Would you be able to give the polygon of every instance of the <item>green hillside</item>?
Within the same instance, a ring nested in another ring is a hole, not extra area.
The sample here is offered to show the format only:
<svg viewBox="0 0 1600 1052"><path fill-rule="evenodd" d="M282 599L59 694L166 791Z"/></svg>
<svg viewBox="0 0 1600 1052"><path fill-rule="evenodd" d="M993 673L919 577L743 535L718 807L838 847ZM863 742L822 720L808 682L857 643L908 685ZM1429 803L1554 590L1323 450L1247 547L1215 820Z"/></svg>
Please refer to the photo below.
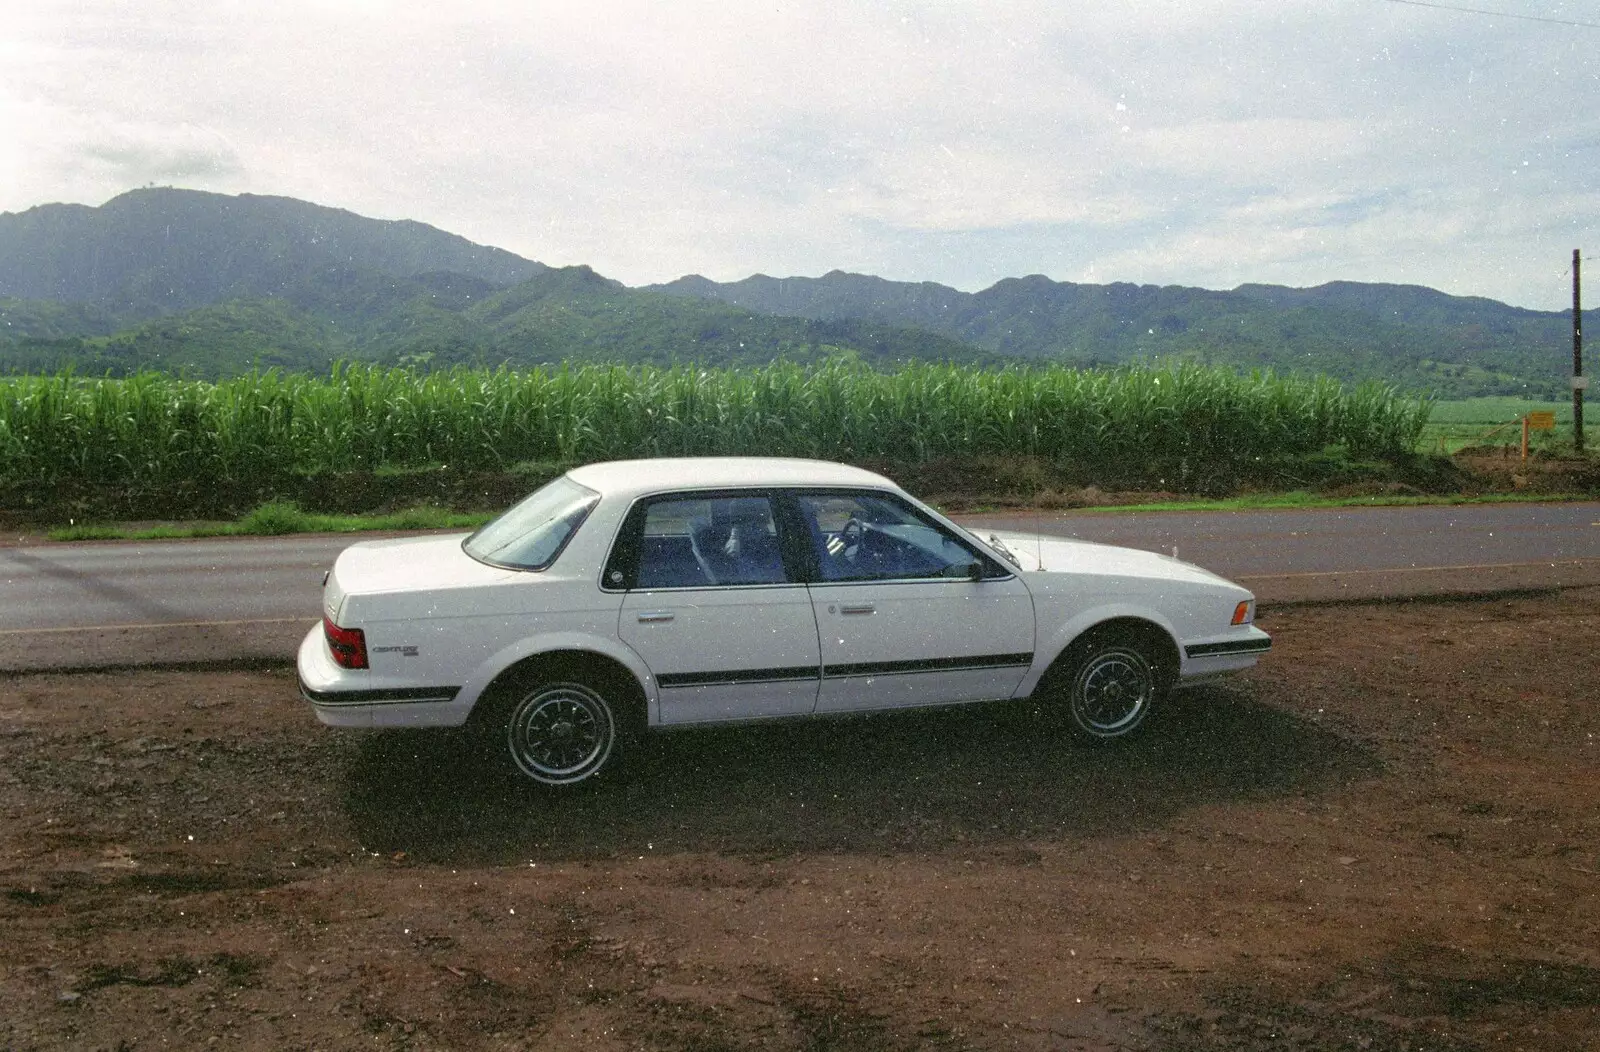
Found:
<svg viewBox="0 0 1600 1052"><path fill-rule="evenodd" d="M1447 397L1489 394L1555 395L1565 387L1570 361L1570 317L1565 313L1528 311L1481 298L1454 297L1426 288L1341 282L1306 290L1251 284L1229 292L1172 286L1084 285L1054 281L1038 275L1006 280L973 294L930 283L902 283L836 271L818 278L772 278L761 275L722 285L694 275L656 288L663 293L725 302L761 312L827 320L848 317L921 327L1008 357L1092 364L1158 359L1190 360L1235 366L1323 372L1347 380L1380 379Z"/></svg>
<svg viewBox="0 0 1600 1052"><path fill-rule="evenodd" d="M1327 374L1345 381L1379 380L1444 398L1479 396L1560 397L1570 365L1570 321L1563 312L1536 312L1418 287L1337 282L1307 290L1248 284L1231 291L1126 284L1082 285L1033 276L1006 279L976 293L835 271L818 278L753 277L724 285L694 276L635 290L580 266L557 269L417 223L375 220L289 198L145 188L98 206L46 205L0 216L0 371L132 372L152 367L200 377L232 376L260 366L323 371L335 359L433 366L599 361L728 364L854 356L866 361L1052 362L1078 366L1190 361L1232 368Z"/></svg>
<svg viewBox="0 0 1600 1052"><path fill-rule="evenodd" d="M23 336L0 337L0 371L48 373L71 367L84 374L125 375L151 368L201 378L231 377L259 367L324 373L335 360L431 366L623 361L641 363L759 364L777 360L809 361L842 355L883 363L917 359L971 362L996 361L997 357L923 330L859 322L821 322L766 316L716 302L681 299L628 289L583 267L544 271L526 282L498 290L449 275L397 280L368 272L342 271L339 282L307 282L283 298L235 300L115 327L102 314L82 313L95 323L90 335L70 336L72 309L40 301L0 301L0 332L8 320Z"/></svg>
<svg viewBox="0 0 1600 1052"><path fill-rule="evenodd" d="M544 265L414 222L376 220L294 199L246 194L235 196L167 188L128 191L97 208L54 203L0 216L0 297L93 303L130 317L148 316L243 298L272 298L302 285L308 275L351 270L406 278L445 270L505 286L542 272Z"/></svg>

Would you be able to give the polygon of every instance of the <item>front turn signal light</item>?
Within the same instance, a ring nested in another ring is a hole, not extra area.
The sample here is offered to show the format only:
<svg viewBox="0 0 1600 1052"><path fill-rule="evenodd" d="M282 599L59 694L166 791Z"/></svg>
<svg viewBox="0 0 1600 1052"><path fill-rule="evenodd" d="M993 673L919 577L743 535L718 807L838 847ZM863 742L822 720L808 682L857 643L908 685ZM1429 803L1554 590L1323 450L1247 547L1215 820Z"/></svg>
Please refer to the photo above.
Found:
<svg viewBox="0 0 1600 1052"><path fill-rule="evenodd" d="M1233 614L1230 624L1234 626L1242 625L1251 623L1253 619L1253 601L1248 600L1238 603Z"/></svg>

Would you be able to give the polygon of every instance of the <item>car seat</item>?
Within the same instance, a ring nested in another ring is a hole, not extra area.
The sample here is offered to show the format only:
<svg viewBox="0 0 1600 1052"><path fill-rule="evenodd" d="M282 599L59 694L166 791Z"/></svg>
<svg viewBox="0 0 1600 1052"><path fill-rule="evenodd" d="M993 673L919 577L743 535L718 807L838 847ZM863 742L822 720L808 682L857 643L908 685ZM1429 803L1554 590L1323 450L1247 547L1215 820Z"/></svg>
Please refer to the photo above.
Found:
<svg viewBox="0 0 1600 1052"><path fill-rule="evenodd" d="M722 551L731 564L731 580L737 583L779 583L786 579L777 538L772 531L770 514L764 502L738 502L735 507L728 537Z"/></svg>
<svg viewBox="0 0 1600 1052"><path fill-rule="evenodd" d="M726 548L731 536L731 521L724 506L713 509L712 518L696 520L690 527L690 539L693 556L710 585L729 583L735 575L735 564L726 554Z"/></svg>

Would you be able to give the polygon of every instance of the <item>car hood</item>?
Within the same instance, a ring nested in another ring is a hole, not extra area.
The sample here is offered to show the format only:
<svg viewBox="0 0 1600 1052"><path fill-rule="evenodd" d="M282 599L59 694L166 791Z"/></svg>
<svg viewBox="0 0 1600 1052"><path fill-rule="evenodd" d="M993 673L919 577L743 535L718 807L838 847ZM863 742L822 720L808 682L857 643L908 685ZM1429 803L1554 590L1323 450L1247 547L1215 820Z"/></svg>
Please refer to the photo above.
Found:
<svg viewBox="0 0 1600 1052"><path fill-rule="evenodd" d="M1170 556L1148 551L1092 542L1031 534L996 532L991 535L997 537L1016 558L1022 569L1027 572L1045 571L1076 574L1176 580L1207 584L1232 583L1206 569ZM992 534L984 533L980 537L986 539Z"/></svg>

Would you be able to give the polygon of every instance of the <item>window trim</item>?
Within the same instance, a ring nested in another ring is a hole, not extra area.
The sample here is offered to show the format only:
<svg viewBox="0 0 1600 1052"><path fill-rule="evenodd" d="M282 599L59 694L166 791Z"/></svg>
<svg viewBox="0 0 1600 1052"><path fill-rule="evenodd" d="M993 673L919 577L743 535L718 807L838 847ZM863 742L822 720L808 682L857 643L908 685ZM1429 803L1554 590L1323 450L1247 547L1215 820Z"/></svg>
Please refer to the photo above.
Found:
<svg viewBox="0 0 1600 1052"><path fill-rule="evenodd" d="M967 550L984 568L984 574L975 583L1007 580L1016 576L1016 571L1003 561L985 551L975 548L969 539L951 530L949 526L930 515L913 501L894 491L875 488L818 486L814 487L795 487L788 491L794 503L794 513L806 535L808 585L815 587L858 586L892 584L917 584L961 582L967 579L925 576L856 578L837 580L826 580L822 578L811 527L799 500L803 496L865 496L886 500L910 515L919 522Z"/></svg>
<svg viewBox="0 0 1600 1052"><path fill-rule="evenodd" d="M986 568L978 583L1010 580L1017 572L1001 559L975 546L973 542L895 490L868 487L796 486L721 487L658 492L633 498L609 546L599 574L599 589L605 593L702 591L709 589L771 589L775 588L899 584L960 583L964 578L924 577L871 578L831 581L822 579L812 532L800 502L802 496L865 496L888 500L925 525L961 546ZM665 501L747 497L764 496L769 500L788 581L744 584L713 584L641 588L636 584L642 547L644 519L650 505ZM608 579L614 570L626 575L620 584L610 584ZM617 566L620 558L630 559L630 565Z"/></svg>
<svg viewBox="0 0 1600 1052"><path fill-rule="evenodd" d="M791 536L793 529L787 519L785 490L778 487L724 487L660 492L635 498L624 515L608 550L600 571L600 590L607 593L704 591L710 589L765 589L803 587L810 582L805 578L811 567L798 557L799 553ZM710 583L642 588L637 584L643 545L643 531L649 508L654 504L675 501L750 498L767 498L785 572L789 581L724 584ZM621 583L613 584L608 580L614 572L624 575Z"/></svg>

